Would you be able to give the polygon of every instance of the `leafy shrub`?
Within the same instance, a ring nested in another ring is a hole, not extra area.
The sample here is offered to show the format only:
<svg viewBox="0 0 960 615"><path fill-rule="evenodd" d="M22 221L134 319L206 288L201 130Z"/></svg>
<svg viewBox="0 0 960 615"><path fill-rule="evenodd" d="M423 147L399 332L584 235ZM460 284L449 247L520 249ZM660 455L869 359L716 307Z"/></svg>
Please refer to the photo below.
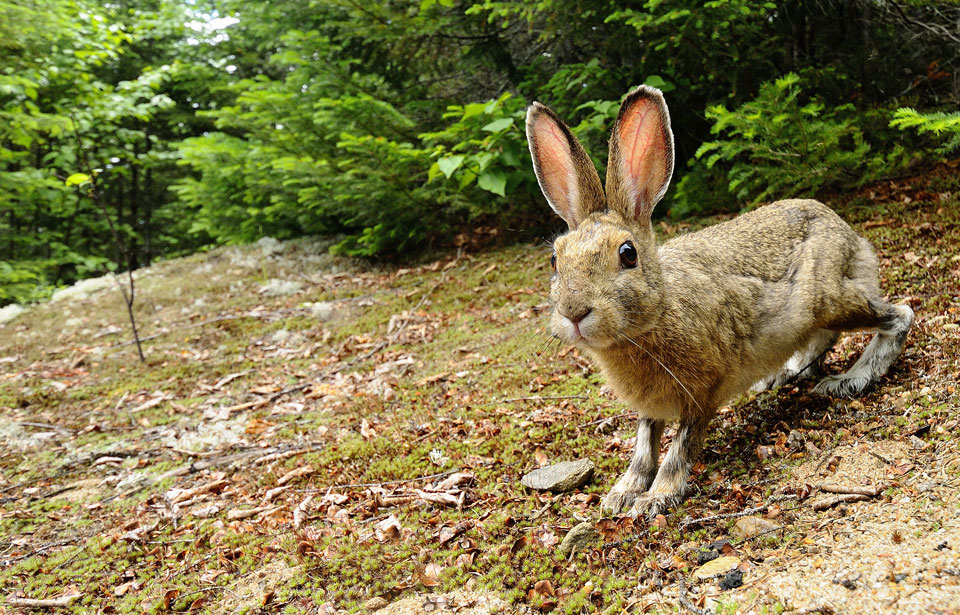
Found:
<svg viewBox="0 0 960 615"><path fill-rule="evenodd" d="M431 181L441 176L456 182L462 197L468 200L470 217L487 214L509 215L534 206L533 213L539 214L540 190L533 172L525 134L525 116L528 103L506 92L494 101L449 106L444 118L457 120L441 131L421 135L422 139L435 146L438 158L428 172ZM591 100L577 106L571 114L584 118L572 130L593 155L605 156L606 136L619 108L618 100ZM470 194L472 186L501 198Z"/></svg>
<svg viewBox="0 0 960 615"><path fill-rule="evenodd" d="M707 107L706 116L713 124L710 132L726 137L705 143L698 148L695 158L704 159L707 170L719 164L725 171L728 191L740 200L747 200L754 204L769 198L812 196L820 189L833 185L859 183L868 178L871 161L868 157L871 148L857 124L854 106L848 104L830 108L817 100L801 103L801 78L795 73L789 73L773 82L763 84L757 97L734 110L718 105ZM690 199L690 194L680 191L678 200Z"/></svg>
<svg viewBox="0 0 960 615"><path fill-rule="evenodd" d="M946 141L935 151L943 155L946 155L960 150L960 112L948 112L920 113L911 108L899 108L894 115L894 119L890 121L890 126L895 127L901 130L914 129L920 134L931 134Z"/></svg>

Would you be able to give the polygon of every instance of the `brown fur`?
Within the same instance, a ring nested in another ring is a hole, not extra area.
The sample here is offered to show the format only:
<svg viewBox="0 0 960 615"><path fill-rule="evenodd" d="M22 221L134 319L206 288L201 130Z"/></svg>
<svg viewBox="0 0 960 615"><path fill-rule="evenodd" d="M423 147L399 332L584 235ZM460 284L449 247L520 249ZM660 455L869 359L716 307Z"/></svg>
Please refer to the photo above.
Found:
<svg viewBox="0 0 960 615"><path fill-rule="evenodd" d="M845 375L828 378L817 388L821 393L856 394L885 372L902 347L913 316L908 307L890 305L881 298L877 280L877 262L871 247L829 208L813 200L783 200L715 226L656 245L649 216L668 185L673 166L673 148L666 105L658 90L641 86L626 98L611 137L606 196L594 189L565 190L564 186L596 186L596 171L572 134L553 113L536 103L528 115L528 135L538 177L552 207L568 222L571 231L554 242L557 270L551 288L553 334L562 340L577 344L593 356L619 398L643 416L631 466L604 501L604 507L616 512L629 506L629 515L656 514L683 498L688 471L702 445L708 423L720 405L759 382L780 382L804 368L834 342L838 330L879 328L879 334L861 360ZM679 420L678 436L657 471L660 433L666 420ZM628 240L638 252L636 268L623 267L618 250ZM549 166L576 169L577 182L545 173Z"/></svg>

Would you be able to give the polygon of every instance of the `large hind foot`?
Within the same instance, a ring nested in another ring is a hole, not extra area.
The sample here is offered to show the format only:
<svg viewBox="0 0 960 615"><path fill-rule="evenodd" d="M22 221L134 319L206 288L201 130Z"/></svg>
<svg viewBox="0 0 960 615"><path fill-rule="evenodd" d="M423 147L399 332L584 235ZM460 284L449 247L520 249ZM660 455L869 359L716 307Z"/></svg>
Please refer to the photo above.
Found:
<svg viewBox="0 0 960 615"><path fill-rule="evenodd" d="M871 309L875 311L879 320L878 332L867 347L857 362L845 374L829 376L821 381L814 389L814 394L836 396L853 396L862 392L878 379L884 375L904 347L907 333L913 323L914 315L912 309L905 305L893 305L878 301L871 301Z"/></svg>

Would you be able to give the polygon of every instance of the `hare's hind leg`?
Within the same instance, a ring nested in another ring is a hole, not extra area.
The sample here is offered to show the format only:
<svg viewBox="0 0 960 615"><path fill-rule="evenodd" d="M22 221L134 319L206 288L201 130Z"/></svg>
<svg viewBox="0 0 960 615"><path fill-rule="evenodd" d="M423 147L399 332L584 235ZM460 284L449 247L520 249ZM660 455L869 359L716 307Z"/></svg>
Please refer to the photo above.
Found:
<svg viewBox="0 0 960 615"><path fill-rule="evenodd" d="M639 424L634 452L629 466L623 475L603 500L602 507L604 511L616 514L630 507L638 496L649 488L657 472L661 439L665 424L664 421L645 418L639 419Z"/></svg>
<svg viewBox="0 0 960 615"><path fill-rule="evenodd" d="M846 373L825 378L815 387L814 392L821 395L852 396L861 392L885 374L904 347L907 334L914 320L914 314L911 308L905 305L893 305L879 298L867 299L867 314L861 314L855 328L874 328L878 331L859 359Z"/></svg>

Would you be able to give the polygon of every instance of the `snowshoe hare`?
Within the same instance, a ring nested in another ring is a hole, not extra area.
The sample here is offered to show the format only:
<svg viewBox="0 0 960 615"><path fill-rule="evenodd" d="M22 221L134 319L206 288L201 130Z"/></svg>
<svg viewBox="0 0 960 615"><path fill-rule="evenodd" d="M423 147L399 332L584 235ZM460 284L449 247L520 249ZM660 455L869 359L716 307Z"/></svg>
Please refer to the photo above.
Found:
<svg viewBox="0 0 960 615"><path fill-rule="evenodd" d="M595 359L618 398L641 415L634 454L628 468L603 501L603 508L612 514L655 515L682 501L687 488L687 476L704 440L707 425L723 403L755 386L765 387L816 371L825 351L834 344L840 331L872 329L878 333L849 372L823 379L814 390L821 394L844 396L858 394L884 374L901 351L914 316L909 306L887 303L879 291L877 261L871 246L829 208L813 200L783 200L657 246L651 224L651 212L668 188L674 166L674 150L668 110L660 91L643 85L626 96L611 134L605 192L594 165L568 127L548 108L536 102L527 111L526 130L536 176L548 203L570 228L554 242L551 328L554 336L587 351ZM662 463L658 465L661 436L667 420L679 420L678 431Z"/></svg>

